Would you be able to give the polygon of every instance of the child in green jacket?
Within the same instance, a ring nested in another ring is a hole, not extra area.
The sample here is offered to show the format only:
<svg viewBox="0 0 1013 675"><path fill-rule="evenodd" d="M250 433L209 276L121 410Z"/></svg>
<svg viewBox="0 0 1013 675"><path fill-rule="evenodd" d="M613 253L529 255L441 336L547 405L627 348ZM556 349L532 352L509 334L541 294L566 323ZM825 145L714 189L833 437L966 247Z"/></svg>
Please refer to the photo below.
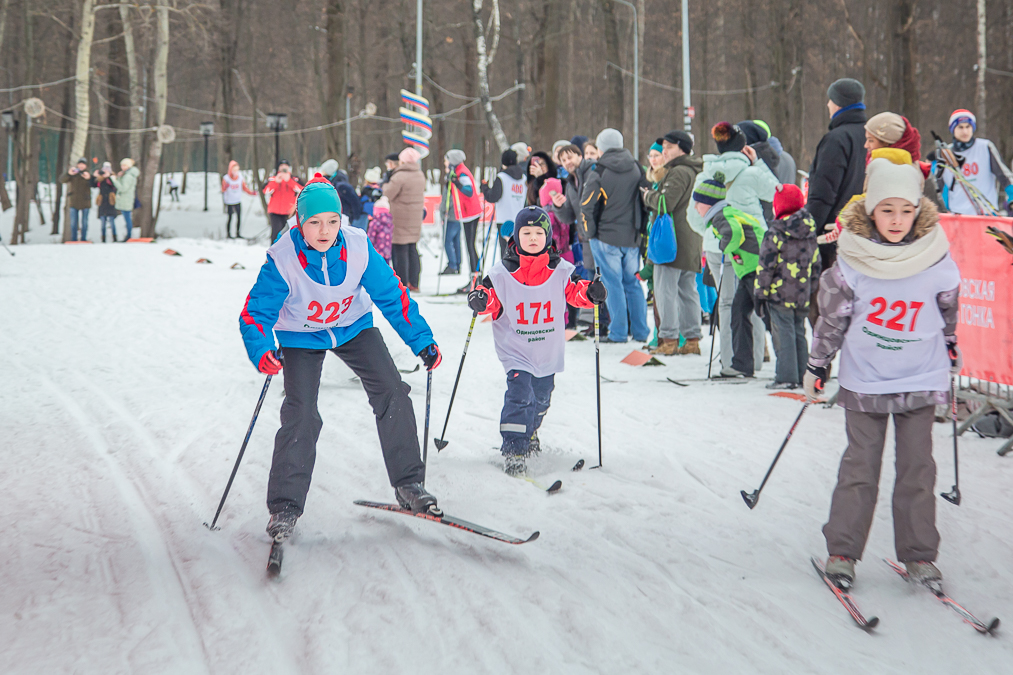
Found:
<svg viewBox="0 0 1013 675"><path fill-rule="evenodd" d="M723 175L719 173L712 178L705 180L697 186L693 193L694 207L718 240L723 256L729 259L739 282L733 301L731 319L733 354L731 367L721 368L721 377L753 377L754 369L751 315L756 308L753 293L759 258L759 247L765 232L764 225L753 216L730 206L726 200L727 192Z"/></svg>

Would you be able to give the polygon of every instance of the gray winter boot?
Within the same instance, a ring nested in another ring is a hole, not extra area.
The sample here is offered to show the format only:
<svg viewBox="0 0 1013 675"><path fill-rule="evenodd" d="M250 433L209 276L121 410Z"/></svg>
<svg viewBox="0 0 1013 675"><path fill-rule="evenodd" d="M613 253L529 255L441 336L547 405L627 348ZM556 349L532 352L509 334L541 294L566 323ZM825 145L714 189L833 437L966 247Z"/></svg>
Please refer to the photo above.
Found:
<svg viewBox="0 0 1013 675"><path fill-rule="evenodd" d="M517 455L511 454L504 456L504 469L507 474L513 476L523 475L526 471L526 459L524 455Z"/></svg>
<svg viewBox="0 0 1013 675"><path fill-rule="evenodd" d="M283 540L288 538L291 534L294 528L299 515L295 510L288 509L271 515L267 528L267 532L274 540Z"/></svg>
<svg viewBox="0 0 1013 675"><path fill-rule="evenodd" d="M411 483L406 485L395 487L395 494L397 501L402 508L409 510L415 513L427 513L439 517L444 513L438 508L436 497L426 491L422 483Z"/></svg>
<svg viewBox="0 0 1013 675"><path fill-rule="evenodd" d="M911 581L929 585L941 585L942 581L942 575L940 571L932 562L926 561L914 561L905 563L905 566Z"/></svg>
<svg viewBox="0 0 1013 675"><path fill-rule="evenodd" d="M847 557L833 555L828 557L825 567L825 572L828 578L836 585L841 588L846 589L850 588L854 581L855 577L855 560Z"/></svg>

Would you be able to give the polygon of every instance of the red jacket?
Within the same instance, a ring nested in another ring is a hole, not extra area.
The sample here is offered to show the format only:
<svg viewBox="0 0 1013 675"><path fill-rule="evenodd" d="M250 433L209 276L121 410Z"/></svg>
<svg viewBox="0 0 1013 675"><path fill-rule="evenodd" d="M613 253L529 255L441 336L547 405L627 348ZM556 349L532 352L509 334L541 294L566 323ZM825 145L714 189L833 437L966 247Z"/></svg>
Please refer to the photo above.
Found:
<svg viewBox="0 0 1013 675"><path fill-rule="evenodd" d="M276 177L269 178L262 192L271 195L267 213L289 216L294 212L297 194L303 189L291 176L288 181L280 180Z"/></svg>
<svg viewBox="0 0 1013 675"><path fill-rule="evenodd" d="M449 189L453 210L454 219L463 222L467 222L482 215L482 210L480 194L474 177L471 171L462 163L453 168L455 173L458 177L463 175L470 179L472 190L472 195L466 195L452 182Z"/></svg>
<svg viewBox="0 0 1013 675"><path fill-rule="evenodd" d="M546 282L552 274L561 258L554 248L538 256L520 255L517 251L515 243L511 242L510 249L502 262L516 280L525 285L536 286ZM580 308L594 308L594 303L587 298L587 288L591 282L580 278L580 274L575 271L565 289L566 304ZM492 285L491 279L487 276L477 289L485 290L489 297L486 309L479 314L492 314L494 319L499 318L502 312L502 305Z"/></svg>

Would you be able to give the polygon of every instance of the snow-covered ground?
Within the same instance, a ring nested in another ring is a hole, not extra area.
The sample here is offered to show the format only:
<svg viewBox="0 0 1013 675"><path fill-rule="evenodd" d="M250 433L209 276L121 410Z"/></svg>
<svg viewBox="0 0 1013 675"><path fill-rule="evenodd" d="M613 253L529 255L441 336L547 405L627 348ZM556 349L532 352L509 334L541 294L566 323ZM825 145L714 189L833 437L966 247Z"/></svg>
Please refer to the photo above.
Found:
<svg viewBox="0 0 1013 675"><path fill-rule="evenodd" d="M562 479L563 491L551 496L503 474L498 465L498 417L505 385L488 323L477 323L442 453L430 446L428 485L451 514L522 536L540 530L540 539L518 548L417 520L355 507L352 499L391 500L371 412L361 388L338 358L327 359L319 397L323 425L313 486L279 581L267 580L266 483L282 395L280 382L273 383L216 533L207 531L264 381L245 357L237 317L264 257L264 246L197 238L218 234L225 217L192 189L179 209L164 207L159 229L179 237L149 244L53 246L37 227L13 258L0 251L0 413L4 439L0 483L7 531L0 602L0 649L3 673L388 673L406 671L454 673L867 673L1011 672L1013 648L1009 633L983 638L927 594L907 586L878 559L893 556L890 498L892 462L885 462L884 491L855 592L862 608L882 621L872 636L860 631L814 573L807 558L824 553L821 531L844 442L842 410L815 408L806 414L754 512L744 506L738 490L755 488L802 404L764 391L770 365L748 384L668 383L705 377L706 357L668 357L665 367L632 368L619 362L635 345L602 345L604 469L569 472L578 458L596 464L594 343L572 341L541 436L545 450L535 469L541 483ZM958 508L939 500L940 562L949 592L983 618L1013 618L1012 461L995 456L996 443L966 436L961 440L963 504ZM462 297L435 297L438 259L425 253L420 305L445 355L434 377L431 438L440 432L471 315ZM949 425L935 426L940 491L953 483ZM413 369L415 358L378 314L377 321L399 366ZM407 374L421 430L425 400L425 373ZM264 229L264 218L249 212L244 235ZM465 281L444 277L443 292ZM7 242L11 211L0 222Z"/></svg>

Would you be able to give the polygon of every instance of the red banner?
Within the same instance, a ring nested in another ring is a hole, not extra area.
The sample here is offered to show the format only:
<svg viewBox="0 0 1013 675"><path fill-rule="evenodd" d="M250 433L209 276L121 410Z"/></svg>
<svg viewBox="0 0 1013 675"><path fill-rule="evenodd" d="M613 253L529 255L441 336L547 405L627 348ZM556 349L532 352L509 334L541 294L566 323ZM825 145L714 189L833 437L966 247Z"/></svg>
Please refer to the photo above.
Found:
<svg viewBox="0 0 1013 675"><path fill-rule="evenodd" d="M1013 219L992 217L943 214L939 218L950 242L950 253L960 269L961 278L960 311L957 333L964 360L962 375L1002 384L1013 384L1013 258L987 230L990 225L1008 234L1013 232Z"/></svg>

